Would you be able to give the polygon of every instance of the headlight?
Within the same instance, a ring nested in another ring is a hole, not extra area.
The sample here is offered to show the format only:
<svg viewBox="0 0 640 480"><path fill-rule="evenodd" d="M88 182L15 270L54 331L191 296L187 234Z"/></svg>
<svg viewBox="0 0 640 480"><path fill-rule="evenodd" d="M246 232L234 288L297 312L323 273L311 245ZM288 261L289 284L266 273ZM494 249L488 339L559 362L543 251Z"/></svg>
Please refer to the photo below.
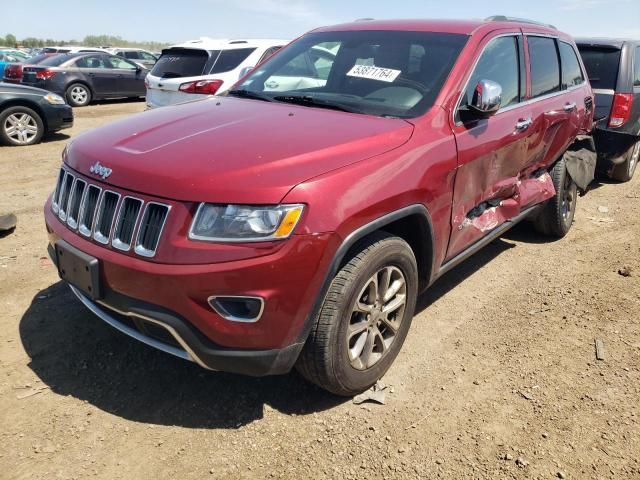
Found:
<svg viewBox="0 0 640 480"><path fill-rule="evenodd" d="M304 206L299 204L272 206L224 205L202 203L199 207L189 232L189 238L195 240L227 242L249 242L275 240L289 238L302 215Z"/></svg>
<svg viewBox="0 0 640 480"><path fill-rule="evenodd" d="M49 93L43 97L44 99L45 100L51 104L57 105L61 105L66 103L63 97L53 93Z"/></svg>

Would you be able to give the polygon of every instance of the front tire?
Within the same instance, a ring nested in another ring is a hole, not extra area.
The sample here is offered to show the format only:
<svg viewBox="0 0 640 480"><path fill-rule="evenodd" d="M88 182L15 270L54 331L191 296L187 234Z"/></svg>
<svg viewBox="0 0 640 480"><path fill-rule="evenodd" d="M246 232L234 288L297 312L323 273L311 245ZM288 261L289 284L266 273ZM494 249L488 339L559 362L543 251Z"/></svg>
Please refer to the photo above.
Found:
<svg viewBox="0 0 640 480"><path fill-rule="evenodd" d="M627 182L632 179L639 161L640 159L640 141L639 141L629 149L625 156L625 160L621 163L617 165L614 165L609 174L610 178L622 182Z"/></svg>
<svg viewBox="0 0 640 480"><path fill-rule="evenodd" d="M0 113L0 140L5 144L15 146L24 146L36 144L41 140L45 130L43 121L39 114L32 109L22 106L16 106L7 109Z"/></svg>
<svg viewBox="0 0 640 480"><path fill-rule="evenodd" d="M541 210L533 221L534 227L537 231L545 235L560 238L564 237L568 232L572 225L575 212L578 194L577 186L567 171L564 157L554 165L550 172L556 192L555 196L548 200L544 205Z"/></svg>
<svg viewBox="0 0 640 480"><path fill-rule="evenodd" d="M66 90L65 96L69 104L73 107L80 107L87 106L91 102L92 96L91 89L90 91L89 87L81 83L72 83Z"/></svg>
<svg viewBox="0 0 640 480"><path fill-rule="evenodd" d="M397 356L407 335L414 313L417 295L418 275L415 257L411 248L403 239L381 232L371 236L357 246L354 254L333 279L317 319L296 365L300 374L311 382L337 395L350 396L366 390L385 374Z"/></svg>

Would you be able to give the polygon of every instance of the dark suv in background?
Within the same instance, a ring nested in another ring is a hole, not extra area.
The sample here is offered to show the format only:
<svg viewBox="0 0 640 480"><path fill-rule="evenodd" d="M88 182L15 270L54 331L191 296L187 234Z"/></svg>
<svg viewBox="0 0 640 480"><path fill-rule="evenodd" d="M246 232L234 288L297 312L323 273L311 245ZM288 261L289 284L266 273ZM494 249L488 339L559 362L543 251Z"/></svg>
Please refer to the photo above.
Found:
<svg viewBox="0 0 640 480"><path fill-rule="evenodd" d="M640 41L596 38L583 38L576 41L588 74L596 99L595 119L597 124L594 134L594 138L598 152L598 168L615 180L628 181L632 178L640 156Z"/></svg>

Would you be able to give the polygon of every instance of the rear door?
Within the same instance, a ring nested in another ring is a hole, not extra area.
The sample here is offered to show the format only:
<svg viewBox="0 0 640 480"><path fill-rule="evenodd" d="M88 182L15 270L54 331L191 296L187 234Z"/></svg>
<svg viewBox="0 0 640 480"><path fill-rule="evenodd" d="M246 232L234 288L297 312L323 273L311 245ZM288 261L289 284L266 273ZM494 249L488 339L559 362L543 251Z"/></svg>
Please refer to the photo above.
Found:
<svg viewBox="0 0 640 480"><path fill-rule="evenodd" d="M116 89L116 72L112 69L108 59L108 55L104 54L94 54L78 58L72 68L76 68L86 79L90 85L94 93L98 96L108 96L113 94Z"/></svg>
<svg viewBox="0 0 640 480"><path fill-rule="evenodd" d="M520 213L520 205L517 199L519 178L527 163L526 151L532 117L532 110L525 101L526 79L523 37L517 33L504 33L482 42L475 65L464 88L455 119L454 132L458 149L458 166L454 186L452 217L452 231L447 257L451 258L504 222ZM488 118L480 118L472 113L468 106L471 102L479 80L490 80L498 83L502 88L502 103L499 111Z"/></svg>
<svg viewBox="0 0 640 480"><path fill-rule="evenodd" d="M582 125L580 118L584 119L585 111L585 100L584 89L577 88L567 92L563 89L558 41L552 37L530 34L527 38L530 62L531 78L530 102L533 118L527 152L528 163L534 168L546 168L561 156L576 136Z"/></svg>

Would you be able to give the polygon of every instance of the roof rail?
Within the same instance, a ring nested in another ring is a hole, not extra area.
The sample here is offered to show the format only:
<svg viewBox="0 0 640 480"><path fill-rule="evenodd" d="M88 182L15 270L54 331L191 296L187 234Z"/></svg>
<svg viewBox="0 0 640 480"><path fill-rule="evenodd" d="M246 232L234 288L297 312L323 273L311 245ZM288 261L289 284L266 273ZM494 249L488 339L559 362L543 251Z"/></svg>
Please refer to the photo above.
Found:
<svg viewBox="0 0 640 480"><path fill-rule="evenodd" d="M233 40L228 42L230 43L228 44L244 44L249 43L245 40Z"/></svg>
<svg viewBox="0 0 640 480"><path fill-rule="evenodd" d="M502 15L496 15L485 18L485 21L490 22L494 21L511 22L517 22L530 24L543 26L551 28L557 30L557 29L554 25L527 19L525 19L514 17L510 17Z"/></svg>

